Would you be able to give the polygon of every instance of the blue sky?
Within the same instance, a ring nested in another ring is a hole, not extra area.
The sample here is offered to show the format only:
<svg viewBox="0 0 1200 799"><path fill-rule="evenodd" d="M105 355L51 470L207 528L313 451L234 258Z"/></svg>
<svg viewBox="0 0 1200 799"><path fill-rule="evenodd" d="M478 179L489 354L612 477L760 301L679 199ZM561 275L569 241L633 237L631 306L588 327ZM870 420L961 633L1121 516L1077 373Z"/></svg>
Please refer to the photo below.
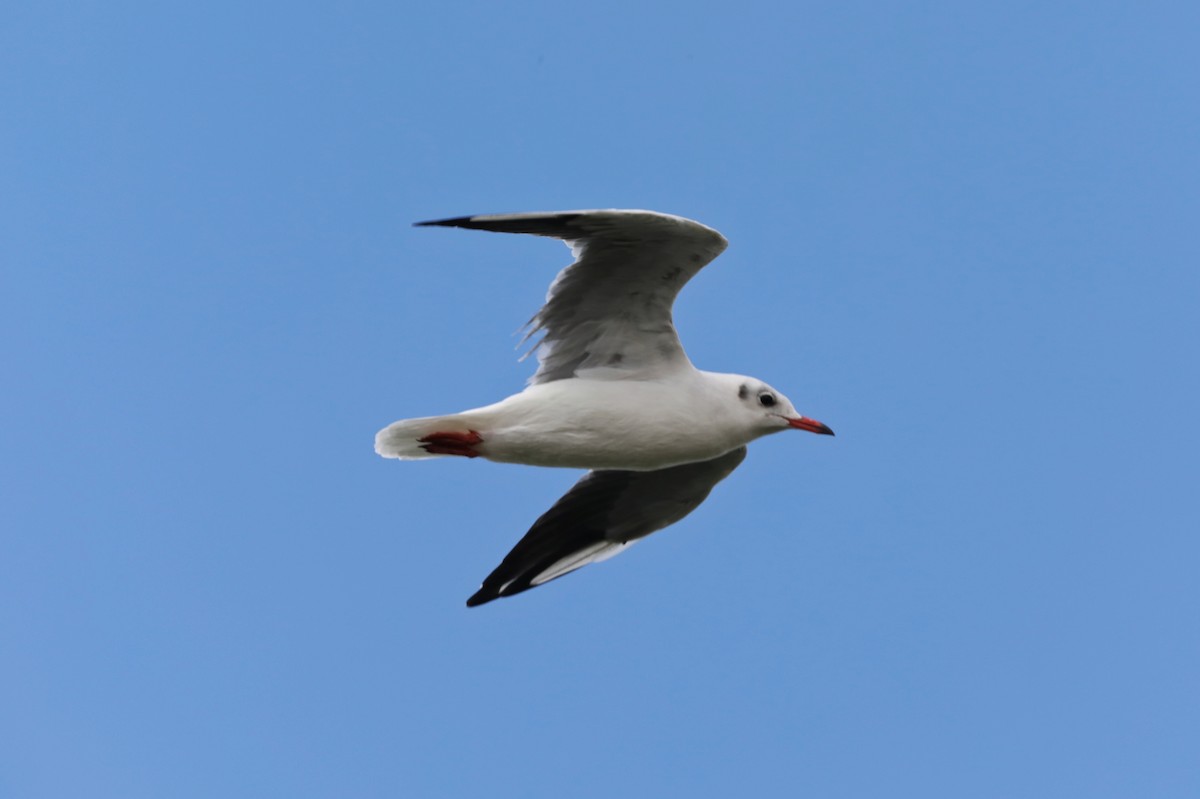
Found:
<svg viewBox="0 0 1200 799"><path fill-rule="evenodd" d="M0 470L0 794L16 797L448 796L1191 797L1200 792L1197 451L1200 165L1194 3L741 3L707 11L692 3L159 4L42 3L11 10L0 34L0 346L5 374ZM397 418L474 408L520 389L533 366L516 362L514 330L533 313L568 251L551 241L409 226L416 220L477 213L593 207L644 207L693 217L724 232L731 248L681 294L675 319L694 363L763 377L839 434L766 438L696 514L617 558L515 598L468 611L462 602L576 473L461 461L396 464L372 454L374 431Z"/></svg>

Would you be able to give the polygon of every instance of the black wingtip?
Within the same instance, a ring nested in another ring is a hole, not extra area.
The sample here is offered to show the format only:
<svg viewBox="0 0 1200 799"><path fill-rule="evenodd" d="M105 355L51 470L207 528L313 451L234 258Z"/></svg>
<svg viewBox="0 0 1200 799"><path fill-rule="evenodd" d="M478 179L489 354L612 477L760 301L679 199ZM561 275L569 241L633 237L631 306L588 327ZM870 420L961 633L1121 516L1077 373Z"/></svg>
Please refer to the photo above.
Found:
<svg viewBox="0 0 1200 799"><path fill-rule="evenodd" d="M498 598L498 594L491 594L487 593L485 588L481 587L478 591L466 600L466 607L477 607Z"/></svg>
<svg viewBox="0 0 1200 799"><path fill-rule="evenodd" d="M496 574L503 568L503 564L492 573L477 592L467 599L466 607L476 607L493 601L497 599L510 597L524 592L536 586L530 582L531 575L526 575L516 580L508 579L506 580Z"/></svg>
<svg viewBox="0 0 1200 799"><path fill-rule="evenodd" d="M571 228L571 223L583 215L579 212L557 212L551 213L477 215L416 222L413 226L438 226L506 233L530 234L562 238L567 238L580 232Z"/></svg>
<svg viewBox="0 0 1200 799"><path fill-rule="evenodd" d="M413 223L414 227L431 226L458 227L466 227L474 217L466 216L468 217L460 217L435 220L421 221Z"/></svg>

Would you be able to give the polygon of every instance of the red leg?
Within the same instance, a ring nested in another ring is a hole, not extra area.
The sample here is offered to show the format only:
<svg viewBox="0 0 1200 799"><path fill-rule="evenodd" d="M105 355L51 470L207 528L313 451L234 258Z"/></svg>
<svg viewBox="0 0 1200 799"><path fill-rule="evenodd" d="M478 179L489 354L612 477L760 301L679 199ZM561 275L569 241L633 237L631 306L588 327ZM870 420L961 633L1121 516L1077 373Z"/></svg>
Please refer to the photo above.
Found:
<svg viewBox="0 0 1200 799"><path fill-rule="evenodd" d="M465 433L459 432L435 432L418 439L422 449L432 454L455 455L471 458L478 457L479 453L472 448L476 445L482 443L483 439L478 432L472 430Z"/></svg>

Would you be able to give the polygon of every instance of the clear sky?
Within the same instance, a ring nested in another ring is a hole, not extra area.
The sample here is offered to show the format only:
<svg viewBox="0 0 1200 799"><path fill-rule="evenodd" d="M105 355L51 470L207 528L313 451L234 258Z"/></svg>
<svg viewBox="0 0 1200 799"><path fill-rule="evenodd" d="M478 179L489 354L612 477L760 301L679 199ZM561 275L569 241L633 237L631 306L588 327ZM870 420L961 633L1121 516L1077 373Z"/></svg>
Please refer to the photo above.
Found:
<svg viewBox="0 0 1200 799"><path fill-rule="evenodd" d="M0 795L7 797L1056 797L1200 796L1200 508L1200 322L1200 10L1192 2L676 3L118 3L20 3L0 27L0 453ZM373 433L394 419L474 408L520 390L534 365L517 362L513 331L533 313L569 252L555 241L409 226L418 220L481 212L641 207L686 215L723 231L732 246L680 295L675 321L697 366L761 376L839 434L766 438L696 514L614 559L517 597L468 611L463 600L578 473L453 459L401 464L374 456Z"/></svg>

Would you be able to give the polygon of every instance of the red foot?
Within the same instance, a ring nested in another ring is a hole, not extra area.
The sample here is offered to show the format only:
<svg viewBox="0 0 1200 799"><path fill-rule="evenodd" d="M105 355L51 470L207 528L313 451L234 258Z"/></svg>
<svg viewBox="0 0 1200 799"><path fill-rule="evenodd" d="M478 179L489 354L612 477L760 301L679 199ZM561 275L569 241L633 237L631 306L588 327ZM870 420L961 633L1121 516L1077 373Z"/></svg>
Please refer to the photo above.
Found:
<svg viewBox="0 0 1200 799"><path fill-rule="evenodd" d="M436 432L417 439L422 449L431 454L464 456L470 458L477 457L481 454L472 449L476 445L482 443L483 439L478 432L472 430L465 433L457 432Z"/></svg>

